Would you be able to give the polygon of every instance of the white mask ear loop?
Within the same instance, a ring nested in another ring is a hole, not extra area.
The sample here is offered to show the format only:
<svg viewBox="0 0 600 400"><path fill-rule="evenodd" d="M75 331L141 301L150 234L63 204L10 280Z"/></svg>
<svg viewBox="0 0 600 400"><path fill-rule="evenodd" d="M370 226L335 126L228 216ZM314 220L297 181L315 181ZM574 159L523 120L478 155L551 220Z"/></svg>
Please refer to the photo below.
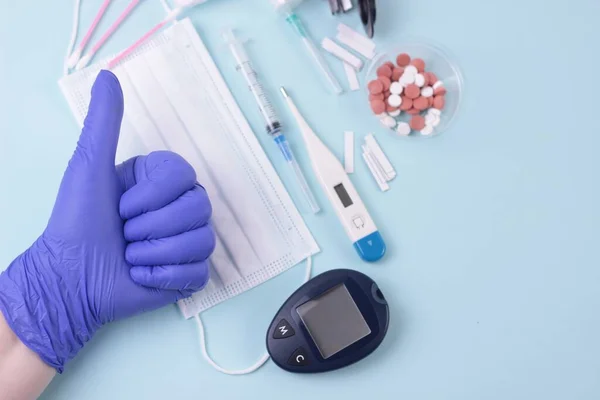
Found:
<svg viewBox="0 0 600 400"><path fill-rule="evenodd" d="M64 62L63 73L65 76L68 75L69 71L68 61L72 53L75 46L75 43L77 39L79 24L79 19L81 0L76 0L74 8L73 20L72 31L70 40L67 51L67 54Z"/></svg>
<svg viewBox="0 0 600 400"><path fill-rule="evenodd" d="M102 19L112 0L104 0L86 33L83 38L76 50L72 52L68 59L67 64L68 68L74 68L81 57L84 51L96 28Z"/></svg>
<svg viewBox="0 0 600 400"><path fill-rule="evenodd" d="M231 375L242 375L252 373L258 369L270 358L267 352L253 365L243 370L229 370L222 367L215 362L208 353L206 345L206 340L204 327L199 314L194 316L197 323L199 332L199 341L204 359L215 369L220 372ZM312 256L309 256L306 261L306 271L305 278L303 283L307 282L310 278L312 269Z"/></svg>

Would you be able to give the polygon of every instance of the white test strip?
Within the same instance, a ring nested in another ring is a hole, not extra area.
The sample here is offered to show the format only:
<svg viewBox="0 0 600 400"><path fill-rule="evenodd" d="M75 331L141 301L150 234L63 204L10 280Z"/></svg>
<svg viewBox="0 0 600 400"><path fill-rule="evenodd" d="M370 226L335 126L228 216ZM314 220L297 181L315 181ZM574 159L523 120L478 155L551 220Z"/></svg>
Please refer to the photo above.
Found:
<svg viewBox="0 0 600 400"><path fill-rule="evenodd" d="M375 163L373 155L369 151L366 146L362 146L363 150L362 157L371 173L373 177L380 189L380 190L384 192L390 189L390 188L386 181L377 167Z"/></svg>
<svg viewBox="0 0 600 400"><path fill-rule="evenodd" d="M321 44L324 49L336 57L345 62L351 65L355 70L359 71L362 69L363 63L360 59L336 43L332 40L328 38L324 38Z"/></svg>
<svg viewBox="0 0 600 400"><path fill-rule="evenodd" d="M369 145L363 145L363 150L367 155L373 167L376 172L376 176L381 180L379 181L386 182L386 184L389 180L386 175L381 166L378 162L375 156L371 150L368 146Z"/></svg>
<svg viewBox="0 0 600 400"><path fill-rule="evenodd" d="M377 142L373 134L368 134L365 138L366 144L369 150L373 155L377 162L381 167L382 170L385 174L387 182L391 180L397 175L392 165Z"/></svg>
<svg viewBox="0 0 600 400"><path fill-rule="evenodd" d="M370 52L374 52L376 46L375 42L363 35L357 32L348 26L342 23L338 24L338 32L343 36L349 37L353 41L359 43L364 48L370 50Z"/></svg>
<svg viewBox="0 0 600 400"><path fill-rule="evenodd" d="M348 11L352 9L353 7L352 0L342 0L342 6L344 11Z"/></svg>
<svg viewBox="0 0 600 400"><path fill-rule="evenodd" d="M354 173L354 132L350 131L344 131L344 157L345 173Z"/></svg>
<svg viewBox="0 0 600 400"><path fill-rule="evenodd" d="M351 36L345 34L340 31L336 36L336 39L341 43L345 45L363 56L368 59L373 59L375 55L374 48L366 46L361 42L356 40Z"/></svg>
<svg viewBox="0 0 600 400"><path fill-rule="evenodd" d="M359 90L360 88L358 77L356 71L352 66L347 63L344 62L344 70L346 74L349 85L350 90L353 91Z"/></svg>

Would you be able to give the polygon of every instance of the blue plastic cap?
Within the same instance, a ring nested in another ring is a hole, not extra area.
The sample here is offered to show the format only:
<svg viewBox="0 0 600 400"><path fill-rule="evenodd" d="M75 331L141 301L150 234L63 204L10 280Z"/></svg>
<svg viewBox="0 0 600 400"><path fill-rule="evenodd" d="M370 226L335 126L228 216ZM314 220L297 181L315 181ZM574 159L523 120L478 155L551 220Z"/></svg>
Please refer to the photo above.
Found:
<svg viewBox="0 0 600 400"><path fill-rule="evenodd" d="M354 245L355 249L363 260L369 262L374 262L379 260L385 255L386 251L386 246L384 241L381 235L377 230L371 234L355 242Z"/></svg>

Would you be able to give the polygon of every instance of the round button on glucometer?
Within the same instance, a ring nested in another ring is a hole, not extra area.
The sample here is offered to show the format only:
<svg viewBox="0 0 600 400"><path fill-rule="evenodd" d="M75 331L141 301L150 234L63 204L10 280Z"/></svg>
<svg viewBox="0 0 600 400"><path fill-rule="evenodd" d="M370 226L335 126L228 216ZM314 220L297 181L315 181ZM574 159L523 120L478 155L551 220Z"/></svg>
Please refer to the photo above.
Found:
<svg viewBox="0 0 600 400"><path fill-rule="evenodd" d="M310 364L308 356L308 352L302 347L297 348L288 360L288 364L292 366L306 366Z"/></svg>
<svg viewBox="0 0 600 400"><path fill-rule="evenodd" d="M273 332L273 338L276 339L282 339L290 337L294 335L295 333L294 329L290 326L289 322L285 319L281 319L277 325L275 330Z"/></svg>

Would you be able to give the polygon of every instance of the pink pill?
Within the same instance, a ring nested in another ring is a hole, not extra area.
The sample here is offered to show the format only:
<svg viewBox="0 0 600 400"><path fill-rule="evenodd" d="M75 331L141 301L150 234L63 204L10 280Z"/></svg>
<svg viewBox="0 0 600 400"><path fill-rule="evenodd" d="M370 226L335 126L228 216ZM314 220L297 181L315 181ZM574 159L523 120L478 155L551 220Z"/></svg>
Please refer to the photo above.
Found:
<svg viewBox="0 0 600 400"><path fill-rule="evenodd" d="M392 80L394 81L398 81L404 72L404 68L400 67L396 67L393 69L392 76Z"/></svg>
<svg viewBox="0 0 600 400"><path fill-rule="evenodd" d="M422 130L425 126L425 118L419 115L414 115L411 119L409 123L411 128L414 130Z"/></svg>
<svg viewBox="0 0 600 400"><path fill-rule="evenodd" d="M381 81L377 80L372 80L374 81L369 82L368 87L369 92L372 94L377 94L382 93L383 89L383 84Z"/></svg>
<svg viewBox="0 0 600 400"><path fill-rule="evenodd" d="M383 64L389 66L392 70L396 67L393 62L389 61L388 61Z"/></svg>
<svg viewBox="0 0 600 400"><path fill-rule="evenodd" d="M428 72L424 72L423 74L424 78L425 78L423 87L429 86L430 77L430 73Z"/></svg>
<svg viewBox="0 0 600 400"><path fill-rule="evenodd" d="M402 96L402 103L400 107L401 110L403 111L407 111L413 108L413 100L405 96Z"/></svg>
<svg viewBox="0 0 600 400"><path fill-rule="evenodd" d="M428 72L429 78L429 86L433 86L438 80L437 76L432 72Z"/></svg>
<svg viewBox="0 0 600 400"><path fill-rule="evenodd" d="M384 64L377 69L377 75L378 77L383 76L390 78L392 77L392 68L390 68L390 66L386 64Z"/></svg>
<svg viewBox="0 0 600 400"><path fill-rule="evenodd" d="M383 101L384 99L384 94L382 93L378 93L380 94L370 94L369 97L369 101L375 100L379 100Z"/></svg>
<svg viewBox="0 0 600 400"><path fill-rule="evenodd" d="M405 67L409 65L411 61L411 59L409 55L405 53L403 53L398 55L396 61L398 66L401 67Z"/></svg>
<svg viewBox="0 0 600 400"><path fill-rule="evenodd" d="M440 95L442 96L446 94L447 92L446 88L442 85L440 86L434 90L434 95Z"/></svg>
<svg viewBox="0 0 600 400"><path fill-rule="evenodd" d="M417 85L413 84L410 84L405 87L404 92L406 96L412 99L417 99L420 95L420 89Z"/></svg>
<svg viewBox="0 0 600 400"><path fill-rule="evenodd" d="M388 77L383 75L378 77L378 80L382 82L383 86L383 90L384 92L389 90L391 83L391 79Z"/></svg>
<svg viewBox="0 0 600 400"><path fill-rule="evenodd" d="M420 110L419 110L415 108L411 108L411 109L407 111L407 113L412 115L416 115L420 113Z"/></svg>
<svg viewBox="0 0 600 400"><path fill-rule="evenodd" d="M372 111L377 115L382 114L386 109L386 104L381 100L372 100L370 103Z"/></svg>
<svg viewBox="0 0 600 400"><path fill-rule="evenodd" d="M399 107L394 107L388 104L387 104L386 108L386 112L391 113L389 112L394 112L400 109Z"/></svg>
<svg viewBox="0 0 600 400"><path fill-rule="evenodd" d="M441 110L444 108L445 104L445 97L442 95L436 95L438 96L434 96L433 105L433 107L439 110Z"/></svg>
<svg viewBox="0 0 600 400"><path fill-rule="evenodd" d="M429 107L429 103L428 99L422 96L419 97L413 101L413 107L421 111L426 109Z"/></svg>
<svg viewBox="0 0 600 400"><path fill-rule="evenodd" d="M433 105L434 100L433 96L431 96L427 98L428 102L428 106L430 109Z"/></svg>
<svg viewBox="0 0 600 400"><path fill-rule="evenodd" d="M419 73L423 73L425 69L425 64L424 60L419 58L416 58L412 60L410 64L416 67Z"/></svg>

